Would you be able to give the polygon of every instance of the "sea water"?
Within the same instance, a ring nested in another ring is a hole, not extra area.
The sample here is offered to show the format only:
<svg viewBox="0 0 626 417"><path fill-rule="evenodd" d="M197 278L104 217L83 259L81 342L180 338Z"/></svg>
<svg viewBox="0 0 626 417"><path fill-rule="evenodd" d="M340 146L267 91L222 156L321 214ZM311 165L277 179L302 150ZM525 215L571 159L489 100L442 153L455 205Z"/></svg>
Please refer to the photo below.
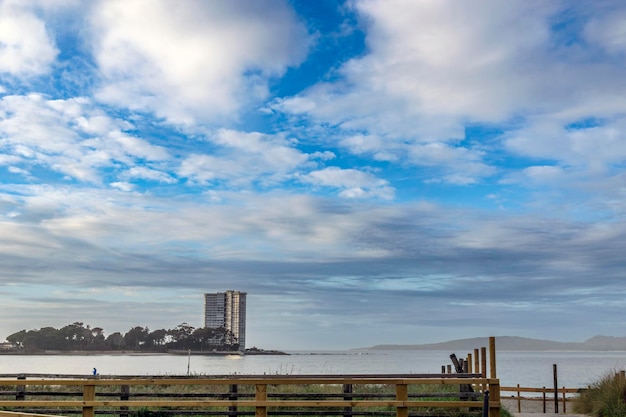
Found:
<svg viewBox="0 0 626 417"><path fill-rule="evenodd" d="M330 375L357 374L440 373L442 366L451 364L449 351L394 350L390 351L374 351L292 352L288 355L230 355L226 356L141 354L55 355L0 355L0 374L13 375L21 373L32 374L56 374L91 375L94 367L100 375L172 376L183 375L279 375L326 374ZM558 387L578 388L585 387L603 376L626 368L626 352L521 352L503 351L497 353L496 372L502 386L543 387L554 387L554 365L557 365ZM460 351L457 356L464 356Z"/></svg>

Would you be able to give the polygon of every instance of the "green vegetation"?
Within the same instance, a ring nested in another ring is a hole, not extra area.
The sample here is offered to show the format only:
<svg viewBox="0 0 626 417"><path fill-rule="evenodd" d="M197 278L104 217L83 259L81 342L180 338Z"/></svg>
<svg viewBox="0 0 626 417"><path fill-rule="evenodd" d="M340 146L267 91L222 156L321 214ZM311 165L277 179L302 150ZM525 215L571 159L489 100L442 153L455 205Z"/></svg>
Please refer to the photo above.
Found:
<svg viewBox="0 0 626 417"><path fill-rule="evenodd" d="M326 385L322 384L303 385L299 384L271 384L266 387L269 401L279 400L316 401L349 399L356 400L394 400L396 395L394 384L357 384L346 386L339 384ZM251 384L239 384L235 393L232 386L204 384L200 385L176 385L132 385L129 390L123 391L134 400L140 399L161 402L168 400L186 400L238 398L242 400L252 400L255 396L255 386ZM350 410L343 407L299 407L271 407L271 412L283 416L309 415L342 416L348 414L359 416L396 416L395 407L354 407ZM166 406L155 406L127 407L122 414L129 417L168 417L198 415L224 415L228 413L228 407ZM433 385L409 385L409 396L410 400L433 401L459 401L459 385ZM410 415L449 417L481 417L482 408L419 407L410 409ZM32 398L43 400L60 400L59 394L65 393L64 399L81 399L82 395L79 387L63 386L51 386L53 392L49 391L47 386L37 390L43 395L35 395L30 386L25 403ZM118 399L123 395L121 386L97 386L96 399ZM31 409L25 404L27 408L13 408L13 411L45 412L49 414L68 414L68 410L63 408ZM110 416L120 415L121 409L112 407L98 407L99 415ZM0 398L4 397L15 398L15 386L6 386L4 393L0 392ZM239 406L237 412L254 414L254 407ZM482 406L482 398L476 398L472 403ZM502 417L510 417L509 413L503 410ZM351 392L345 392L347 387L352 387Z"/></svg>
<svg viewBox="0 0 626 417"><path fill-rule="evenodd" d="M626 378L623 373L610 372L606 374L599 380L594 383L586 390L582 392L574 404L574 411L580 413L598 417L621 417L626 416Z"/></svg>
<svg viewBox="0 0 626 417"><path fill-rule="evenodd" d="M30 353L49 350L62 351L94 351L127 350L157 352L164 352L170 350L206 350L235 351L239 350L239 344L235 336L229 331L223 328L214 329L210 328L195 328L184 322L173 329L166 330L162 329L151 331L146 327L135 326L123 335L117 331L105 337L104 330L100 327L92 327L81 322L76 322L58 329L51 327L46 327L36 330L22 330L8 336L6 340L14 344L16 350Z"/></svg>

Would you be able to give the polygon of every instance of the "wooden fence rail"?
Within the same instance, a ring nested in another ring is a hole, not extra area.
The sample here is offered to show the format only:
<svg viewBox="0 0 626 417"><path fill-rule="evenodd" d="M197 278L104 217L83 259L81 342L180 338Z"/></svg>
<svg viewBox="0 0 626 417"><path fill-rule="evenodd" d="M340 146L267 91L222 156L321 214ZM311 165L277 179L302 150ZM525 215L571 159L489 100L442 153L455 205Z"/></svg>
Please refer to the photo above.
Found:
<svg viewBox="0 0 626 417"><path fill-rule="evenodd" d="M517 412L522 412L522 400L527 401L541 401L543 405L543 413L546 413L548 403L553 402L555 397L548 399L548 394L555 395L555 389L543 387L539 388L525 387L521 387L519 384L515 387L500 386L501 398L505 398L504 394L510 392L514 393L514 397L517 401ZM563 414L567 413L567 403L575 400L576 394L580 394L585 388L571 388L561 387L556 390L558 400L562 405L562 412ZM532 395L530 396L522 397L522 393L541 394L540 396Z"/></svg>
<svg viewBox="0 0 626 417"><path fill-rule="evenodd" d="M245 416L264 417L270 415L296 416L301 415L319 415L349 417L369 415L405 417L423 415L445 415L446 411L473 411L476 416L500 417L499 380L475 375L435 375L393 377L351 376L274 376L190 378L133 378L107 379L101 378L45 379L0 379L0 417L26 417L28 413L37 416L80 414L84 417L99 415L122 416L205 415ZM460 387L469 384L479 389L475 393L462 392Z"/></svg>

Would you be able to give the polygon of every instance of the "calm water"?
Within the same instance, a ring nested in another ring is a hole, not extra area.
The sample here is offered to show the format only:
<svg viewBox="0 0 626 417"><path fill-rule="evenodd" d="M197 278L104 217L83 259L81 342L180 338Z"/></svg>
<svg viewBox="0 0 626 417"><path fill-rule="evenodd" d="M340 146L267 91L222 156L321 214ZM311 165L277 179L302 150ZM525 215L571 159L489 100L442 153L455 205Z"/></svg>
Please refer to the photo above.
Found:
<svg viewBox="0 0 626 417"><path fill-rule="evenodd" d="M188 368L191 375L276 374L370 374L393 373L439 373L442 365L450 364L449 351L375 351L363 353L350 352L293 352L288 356L211 356L161 355L43 355L18 356L0 355L0 374L32 373L71 374L90 374L95 366L101 375L186 375ZM607 373L626 368L626 352L506 352L497 353L497 373L503 386L553 387L553 364L557 364L559 386L574 387L584 387Z"/></svg>

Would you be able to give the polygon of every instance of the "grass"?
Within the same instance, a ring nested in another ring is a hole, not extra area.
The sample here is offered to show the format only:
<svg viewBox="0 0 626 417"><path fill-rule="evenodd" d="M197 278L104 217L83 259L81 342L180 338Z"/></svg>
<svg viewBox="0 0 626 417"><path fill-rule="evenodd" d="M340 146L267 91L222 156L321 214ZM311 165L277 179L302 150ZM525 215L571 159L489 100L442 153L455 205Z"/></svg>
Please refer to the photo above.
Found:
<svg viewBox="0 0 626 417"><path fill-rule="evenodd" d="M626 416L626 378L623 373L613 371L606 374L597 381L590 385L588 389L582 392L574 404L574 411L578 413L585 414L596 417L621 417Z"/></svg>
<svg viewBox="0 0 626 417"><path fill-rule="evenodd" d="M268 400L281 399L318 401L329 400L340 400L345 397L355 400L395 400L395 385L365 384L354 384L352 393L344 393L342 384L281 385L269 383L267 387ZM131 399L155 400L158 395L163 401L169 398L181 400L180 395L186 395L188 399L201 399L197 396L220 398L226 398L230 396L228 385L208 385L151 385L131 386ZM221 415L227 412L227 407L169 407L146 406L142 407L131 407L125 415L129 417L154 417L179 416L192 413L199 415ZM409 385L409 396L410 400L435 401L458 401L459 386L445 384L421 385ZM351 412L343 407L272 407L273 411L285 416L296 415L311 415L342 416ZM481 417L482 408L470 408L420 407L411 409L411 414L416 413L420 415L454 417ZM40 386L36 396L33 391L35 387L31 385L27 390L26 400L51 400L70 399L52 395L59 392L79 400L82 395L73 395L81 388L68 386ZM354 407L350 410L356 416L395 416L395 407ZM113 400L120 399L121 387L104 385L97 388L96 398L101 400L106 393L112 396L104 397ZM236 395L241 399L253 400L255 389L253 385L240 384ZM119 410L106 407L98 407L100 415L114 416ZM15 391L11 391L12 386L4 388L3 399L15 398ZM254 414L254 408L240 406L238 410ZM58 409L50 414L67 414L67 410ZM502 417L510 417L509 413L503 410ZM478 398L479 404L482 405L482 399Z"/></svg>

